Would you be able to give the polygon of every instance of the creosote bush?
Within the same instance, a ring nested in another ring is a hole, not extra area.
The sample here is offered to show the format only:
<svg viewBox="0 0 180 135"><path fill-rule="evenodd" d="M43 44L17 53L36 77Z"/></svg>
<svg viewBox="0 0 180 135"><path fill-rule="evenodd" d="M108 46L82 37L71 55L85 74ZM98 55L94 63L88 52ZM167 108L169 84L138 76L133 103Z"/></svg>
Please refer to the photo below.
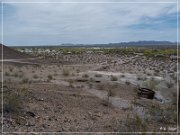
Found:
<svg viewBox="0 0 180 135"><path fill-rule="evenodd" d="M51 75L46 76L48 77L48 81L52 80L53 78L53 76Z"/></svg>
<svg viewBox="0 0 180 135"><path fill-rule="evenodd" d="M128 114L126 121L127 129L125 129L129 132L147 132L147 126L145 122L141 117L136 114L132 117L128 117L130 116Z"/></svg>
<svg viewBox="0 0 180 135"><path fill-rule="evenodd" d="M130 85L131 84L130 81L125 81L126 86L127 85Z"/></svg>
<svg viewBox="0 0 180 135"><path fill-rule="evenodd" d="M157 90L158 87L157 86L159 83L159 81L157 81L153 78L150 79L146 81L145 81L143 85L147 88L154 90Z"/></svg>
<svg viewBox="0 0 180 135"><path fill-rule="evenodd" d="M148 121L153 121L158 122L164 124L176 124L177 120L177 112L176 108L177 110L176 106L173 105L169 106L163 108L158 105L152 105L150 109L149 108L149 113L151 117L148 118Z"/></svg>
<svg viewBox="0 0 180 135"><path fill-rule="evenodd" d="M102 75L100 74L95 74L95 77L102 77Z"/></svg>
<svg viewBox="0 0 180 135"><path fill-rule="evenodd" d="M168 80L170 81L166 81L166 85L168 88L172 88L173 87L173 83L172 80Z"/></svg>
<svg viewBox="0 0 180 135"><path fill-rule="evenodd" d="M83 74L82 78L83 77L84 78L88 78L90 76L87 74Z"/></svg>
<svg viewBox="0 0 180 135"><path fill-rule="evenodd" d="M33 78L36 79L38 78L38 75L34 74L36 75L33 75Z"/></svg>
<svg viewBox="0 0 180 135"><path fill-rule="evenodd" d="M119 79L115 76L111 75L111 81L117 81Z"/></svg>
<svg viewBox="0 0 180 135"><path fill-rule="evenodd" d="M107 89L109 90L106 92L108 92L107 96L110 97L111 97L115 96L115 92L111 89Z"/></svg>
<svg viewBox="0 0 180 135"><path fill-rule="evenodd" d="M9 90L4 93L4 100L3 111L6 113L18 113L22 111L23 109L23 107L25 99L27 99L27 98L29 94L28 89L26 88L18 88L20 89L11 90L7 89Z"/></svg>
<svg viewBox="0 0 180 135"><path fill-rule="evenodd" d="M29 81L29 79L27 78L23 78L22 81L22 83L28 83Z"/></svg>
<svg viewBox="0 0 180 135"><path fill-rule="evenodd" d="M10 74L7 72L5 72L5 76L9 76Z"/></svg>
<svg viewBox="0 0 180 135"><path fill-rule="evenodd" d="M20 96L14 93L12 93L10 94L4 98L4 108L3 108L5 112L10 113L15 112L19 112L22 108L22 100Z"/></svg>
<svg viewBox="0 0 180 135"><path fill-rule="evenodd" d="M9 71L12 72L13 71L13 67L9 67Z"/></svg>
<svg viewBox="0 0 180 135"><path fill-rule="evenodd" d="M18 77L18 73L14 73L13 75L14 77Z"/></svg>
<svg viewBox="0 0 180 135"><path fill-rule="evenodd" d="M68 69L63 69L63 74L62 72L63 76L69 76L69 74L70 74Z"/></svg>

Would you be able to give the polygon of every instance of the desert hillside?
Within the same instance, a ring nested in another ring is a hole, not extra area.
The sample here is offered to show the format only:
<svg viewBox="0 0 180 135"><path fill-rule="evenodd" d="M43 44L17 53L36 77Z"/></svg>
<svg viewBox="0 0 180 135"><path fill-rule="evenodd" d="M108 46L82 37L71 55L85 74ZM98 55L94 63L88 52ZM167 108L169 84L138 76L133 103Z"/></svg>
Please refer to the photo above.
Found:
<svg viewBox="0 0 180 135"><path fill-rule="evenodd" d="M18 59L31 58L31 56L27 54L22 53L15 50L4 45L0 44L0 52L1 56L0 54L0 59L2 59L2 48L3 50L3 59Z"/></svg>

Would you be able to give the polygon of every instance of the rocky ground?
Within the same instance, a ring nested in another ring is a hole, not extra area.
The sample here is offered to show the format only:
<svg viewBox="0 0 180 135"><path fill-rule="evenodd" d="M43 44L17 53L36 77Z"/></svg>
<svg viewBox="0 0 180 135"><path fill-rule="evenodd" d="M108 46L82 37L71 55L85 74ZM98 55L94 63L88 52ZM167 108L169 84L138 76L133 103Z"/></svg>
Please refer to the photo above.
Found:
<svg viewBox="0 0 180 135"><path fill-rule="evenodd" d="M3 82L4 98L4 102L3 131L8 132L129 132L140 132L154 131L163 132L162 128L170 132L176 131L176 127L177 113L176 109L177 104L176 100L177 88L177 84L176 61L168 60L158 60L147 58L143 56L121 55L90 54L74 55L70 55L63 56L62 59L55 63L51 61L44 62L37 64L5 62L3 68L4 84ZM143 98L137 96L137 91L139 87L147 87L153 89L156 93L156 97L154 100Z"/></svg>

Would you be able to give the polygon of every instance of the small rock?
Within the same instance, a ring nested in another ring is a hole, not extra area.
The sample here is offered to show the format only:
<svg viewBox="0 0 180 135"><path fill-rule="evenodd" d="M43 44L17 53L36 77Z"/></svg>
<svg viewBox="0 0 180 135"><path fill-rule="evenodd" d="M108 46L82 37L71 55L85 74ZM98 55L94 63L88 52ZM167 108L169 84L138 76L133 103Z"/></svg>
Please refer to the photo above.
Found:
<svg viewBox="0 0 180 135"><path fill-rule="evenodd" d="M26 114L32 117L35 117L35 114L33 112L29 111L27 111Z"/></svg>

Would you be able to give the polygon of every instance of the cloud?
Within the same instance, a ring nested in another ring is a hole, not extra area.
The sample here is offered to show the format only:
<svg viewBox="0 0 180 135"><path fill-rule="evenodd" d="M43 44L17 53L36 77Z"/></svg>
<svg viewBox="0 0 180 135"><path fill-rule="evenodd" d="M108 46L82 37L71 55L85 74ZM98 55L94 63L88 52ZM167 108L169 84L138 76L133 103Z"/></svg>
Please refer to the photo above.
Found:
<svg viewBox="0 0 180 135"><path fill-rule="evenodd" d="M2 0L5 2L13 2L11 3L17 2L21 2L25 3L32 2L92 2L92 0L24 0L26 1L22 0ZM96 2L177 2L177 0L93 0Z"/></svg>
<svg viewBox="0 0 180 135"><path fill-rule="evenodd" d="M11 45L24 45L47 44L74 43L103 43L116 42L138 40L165 40L176 41L176 3L139 3L134 4L122 3L63 3L4 3L4 43ZM11 2L11 0L7 0L5 1ZM48 2L51 0L45 0ZM98 0L103 2L104 0ZM105 1L110 2L106 0Z"/></svg>

